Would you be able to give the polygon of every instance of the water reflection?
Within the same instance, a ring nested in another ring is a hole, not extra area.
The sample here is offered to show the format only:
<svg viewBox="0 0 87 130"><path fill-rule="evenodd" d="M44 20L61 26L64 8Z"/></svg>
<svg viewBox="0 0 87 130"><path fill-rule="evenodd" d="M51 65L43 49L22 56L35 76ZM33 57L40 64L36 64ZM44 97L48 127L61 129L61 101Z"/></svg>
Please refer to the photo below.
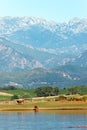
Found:
<svg viewBox="0 0 87 130"><path fill-rule="evenodd" d="M69 110L71 111L67 110L66 111L62 110L57 110L59 111L55 110L57 111L41 111L37 113L31 112L6 112L0 113L0 129L3 130L67 130L73 128L73 130L77 130L76 126L87 126L87 111L83 111L79 110L77 111ZM79 128L80 130L84 130L86 128Z"/></svg>

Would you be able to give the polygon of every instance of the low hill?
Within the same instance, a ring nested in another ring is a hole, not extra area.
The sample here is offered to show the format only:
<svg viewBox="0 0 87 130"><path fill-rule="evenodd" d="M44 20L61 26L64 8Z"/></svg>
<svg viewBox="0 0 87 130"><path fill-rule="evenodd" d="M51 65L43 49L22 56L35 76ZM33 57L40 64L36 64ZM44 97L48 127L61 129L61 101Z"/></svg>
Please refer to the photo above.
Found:
<svg viewBox="0 0 87 130"><path fill-rule="evenodd" d="M45 69L39 68L24 72L5 73L0 73L0 86L6 86L11 85L19 87L30 88L35 88L41 86L57 86L61 88L66 87L74 86L77 85L81 86L82 85L87 85L87 72L86 74L87 67L81 67L73 65L64 65L66 66L62 66L52 69Z"/></svg>

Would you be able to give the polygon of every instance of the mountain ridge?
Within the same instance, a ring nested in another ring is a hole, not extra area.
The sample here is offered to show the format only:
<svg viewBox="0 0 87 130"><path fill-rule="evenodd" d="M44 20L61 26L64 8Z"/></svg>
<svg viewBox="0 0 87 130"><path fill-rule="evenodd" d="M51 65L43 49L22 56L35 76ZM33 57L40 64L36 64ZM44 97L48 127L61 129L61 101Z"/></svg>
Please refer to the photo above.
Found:
<svg viewBox="0 0 87 130"><path fill-rule="evenodd" d="M71 85L76 84L76 85L81 84L86 84L86 76L84 68L87 64L87 58L86 60L87 55L86 50L87 52L87 19L78 19L76 18L68 22L63 23L59 23L52 21L47 21L44 19L32 17L7 17L1 18L0 16L0 73L5 72L16 73L20 72L22 76L26 71L34 71L40 74L41 75L36 77L33 75L29 76L29 73L26 74L26 77L30 77L27 79L33 79L28 83L23 75L22 78L25 84L25 80L26 81L27 85L23 85L23 81L22 83L23 87L28 86L28 88L30 83L31 85L30 86L45 85L57 85L62 86L62 87ZM7 85L11 82L14 82L18 84L21 84L17 79L12 81L11 76L10 79L4 78L6 81L4 79L3 85L5 81ZM78 77L75 77L76 73L76 69L73 69L74 72L70 71L68 74L69 68L70 65L75 65L76 68L79 68L77 73ZM59 71L54 73L53 68L54 70L57 66L61 71ZM67 71L65 74L65 66L69 66L67 67ZM55 77L54 80L53 82L52 77ZM17 77L20 82L20 80L22 80ZM57 82L58 78L60 81ZM38 72L40 71L44 73L42 73ZM64 84L64 85L61 85L61 83ZM73 74L71 73L75 73L75 75ZM37 69L37 71L34 70ZM83 75L84 79L82 77ZM61 68L63 69L62 71ZM35 82L38 81L37 83Z"/></svg>

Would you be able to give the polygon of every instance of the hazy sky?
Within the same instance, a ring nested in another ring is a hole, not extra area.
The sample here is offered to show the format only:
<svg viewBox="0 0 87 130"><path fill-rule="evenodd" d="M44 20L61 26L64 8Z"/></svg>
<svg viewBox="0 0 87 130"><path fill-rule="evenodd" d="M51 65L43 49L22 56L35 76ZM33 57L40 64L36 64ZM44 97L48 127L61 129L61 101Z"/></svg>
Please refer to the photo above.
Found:
<svg viewBox="0 0 87 130"><path fill-rule="evenodd" d="M83 18L87 18L87 0L0 0L0 17L7 16L32 16L45 18L46 20L50 20L58 22L62 22L75 18L73 17Z"/></svg>

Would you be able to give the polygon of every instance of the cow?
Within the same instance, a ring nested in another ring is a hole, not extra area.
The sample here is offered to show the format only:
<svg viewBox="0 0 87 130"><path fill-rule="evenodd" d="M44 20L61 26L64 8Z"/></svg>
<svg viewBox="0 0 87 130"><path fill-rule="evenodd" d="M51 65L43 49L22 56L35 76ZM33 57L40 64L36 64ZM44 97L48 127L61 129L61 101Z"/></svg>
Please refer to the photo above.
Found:
<svg viewBox="0 0 87 130"><path fill-rule="evenodd" d="M35 111L33 112L38 112L39 109L38 106L35 105L33 110Z"/></svg>
<svg viewBox="0 0 87 130"><path fill-rule="evenodd" d="M16 100L18 104L24 104L24 99L18 99Z"/></svg>

